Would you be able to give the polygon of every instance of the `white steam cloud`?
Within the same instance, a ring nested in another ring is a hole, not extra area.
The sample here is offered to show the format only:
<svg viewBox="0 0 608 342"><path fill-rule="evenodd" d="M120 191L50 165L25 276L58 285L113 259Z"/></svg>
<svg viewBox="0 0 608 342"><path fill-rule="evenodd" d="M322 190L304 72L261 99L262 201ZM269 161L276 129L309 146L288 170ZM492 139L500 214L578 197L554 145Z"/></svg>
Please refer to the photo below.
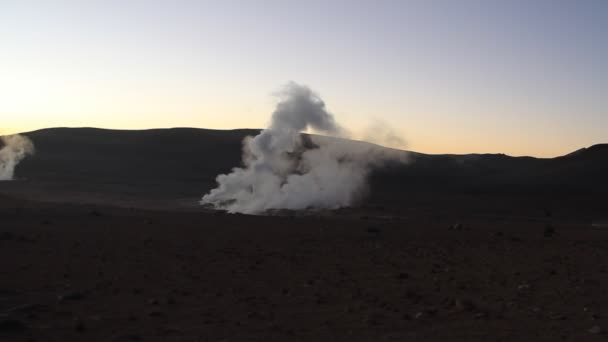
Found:
<svg viewBox="0 0 608 342"><path fill-rule="evenodd" d="M15 168L20 161L27 156L34 153L34 146L30 139L21 135L0 136L0 181L13 180Z"/></svg>
<svg viewBox="0 0 608 342"><path fill-rule="evenodd" d="M301 132L309 129L328 135L339 136L345 131L336 123L332 114L328 112L322 99L308 87L291 82L285 86L279 94L279 101L273 114L270 126L255 137L248 137L244 140L243 153L244 168L234 168L230 174L222 174L217 177L218 186L202 198L201 204L212 205L216 208L239 213L259 213L269 209L290 209L294 210L314 208L334 209L349 206L366 192L366 179L371 167L390 159L402 159L406 156L403 151L392 150L366 143L349 141L342 139L311 135L302 136Z"/></svg>

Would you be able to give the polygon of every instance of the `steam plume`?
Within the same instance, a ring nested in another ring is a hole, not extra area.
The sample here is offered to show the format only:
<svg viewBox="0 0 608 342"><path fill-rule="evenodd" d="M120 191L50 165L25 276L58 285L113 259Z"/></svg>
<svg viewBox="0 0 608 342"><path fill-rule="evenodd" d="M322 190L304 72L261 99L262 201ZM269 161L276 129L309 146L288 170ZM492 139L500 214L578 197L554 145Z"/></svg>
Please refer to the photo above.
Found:
<svg viewBox="0 0 608 342"><path fill-rule="evenodd" d="M275 110L269 127L254 137L247 137L243 143L243 168L234 168L230 174L222 174L217 177L218 186L202 198L201 204L210 204L219 209L224 209L230 212L257 213L270 209L292 209L323 208L332 209L349 206L365 192L365 180L370 167L389 158L397 157L402 158L402 154L389 156L390 150L380 148L374 145L318 136L303 136L299 133L309 129L328 135L341 135L344 131L335 121L333 115L328 112L322 99L308 87L291 82L286 85L278 95L279 101Z"/></svg>
<svg viewBox="0 0 608 342"><path fill-rule="evenodd" d="M11 180L14 178L14 174L15 168L20 161L27 156L34 153L34 146L30 139L21 135L0 136L0 181Z"/></svg>

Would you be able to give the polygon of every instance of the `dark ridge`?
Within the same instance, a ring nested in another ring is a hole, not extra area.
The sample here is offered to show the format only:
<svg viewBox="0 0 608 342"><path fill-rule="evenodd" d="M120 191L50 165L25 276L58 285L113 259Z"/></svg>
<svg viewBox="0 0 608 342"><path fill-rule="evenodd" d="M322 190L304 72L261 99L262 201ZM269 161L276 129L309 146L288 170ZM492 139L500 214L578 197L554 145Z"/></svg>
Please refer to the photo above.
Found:
<svg viewBox="0 0 608 342"><path fill-rule="evenodd" d="M36 155L23 161L19 168L19 174L29 179L58 180L117 180L129 182L176 180L201 181L210 182L216 177L211 174L229 171L231 167L240 165L241 159L240 152L243 138L248 135L256 135L260 130L236 130L228 131L187 128L136 130L112 130L92 128L54 128L25 133L36 145Z"/></svg>
<svg viewBox="0 0 608 342"><path fill-rule="evenodd" d="M149 191L174 191L193 196L202 194L216 186L216 176L241 165L242 142L245 137L258 134L260 129L218 130L183 128L139 130L113 130L93 128L51 128L25 133L36 145L36 154L24 160L18 167L17 173L20 178L40 182L68 183L79 189L95 184L110 188L115 187L118 194L128 186L135 188L154 189ZM513 157L501 154L433 155L410 152L408 164L388 163L370 174L370 193L373 199L398 198L414 192L431 193L585 193L608 192L608 143L592 146L561 157L546 159L527 157ZM308 149L314 147L309 139L304 139Z"/></svg>
<svg viewBox="0 0 608 342"><path fill-rule="evenodd" d="M600 157L608 153L608 144L597 144L587 148L582 148L564 156L561 158L570 158L577 157L588 158L592 158L592 156L596 156Z"/></svg>
<svg viewBox="0 0 608 342"><path fill-rule="evenodd" d="M591 194L608 192L608 144L599 144L567 155L549 159L529 157L512 157L502 154L440 155L416 155L409 165L397 165L375 172L372 178L372 187L379 191L374 191L385 197L389 191L395 195L411 192L446 192L479 193L522 194L528 193L549 194ZM387 183L392 187L381 186Z"/></svg>

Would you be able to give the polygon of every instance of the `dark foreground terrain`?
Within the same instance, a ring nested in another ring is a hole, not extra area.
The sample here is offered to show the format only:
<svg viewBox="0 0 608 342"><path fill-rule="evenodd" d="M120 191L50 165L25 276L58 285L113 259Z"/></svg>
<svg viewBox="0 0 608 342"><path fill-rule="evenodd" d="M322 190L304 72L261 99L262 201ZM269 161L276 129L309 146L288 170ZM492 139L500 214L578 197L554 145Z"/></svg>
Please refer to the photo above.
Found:
<svg viewBox="0 0 608 342"><path fill-rule="evenodd" d="M379 207L306 214L283 213L279 216L250 216L188 211L156 211L98 206L31 202L2 197L0 203L0 340L7 341L394 341L580 341L605 340L608 329L608 227L593 219L606 212L605 205L590 199L494 198L470 196L406 201L400 210Z"/></svg>
<svg viewBox="0 0 608 342"><path fill-rule="evenodd" d="M38 151L17 168L18 181L0 183L0 341L518 341L596 341L608 339L608 172L608 145L600 145L555 159L514 158L502 155L431 156L412 153L409 165L390 165L371 174L369 196L353 208L334 211L276 212L266 216L233 215L202 209L196 201L214 186L215 175L239 164L241 139L257 131L156 130L135 132L86 129L55 129L28 133Z"/></svg>

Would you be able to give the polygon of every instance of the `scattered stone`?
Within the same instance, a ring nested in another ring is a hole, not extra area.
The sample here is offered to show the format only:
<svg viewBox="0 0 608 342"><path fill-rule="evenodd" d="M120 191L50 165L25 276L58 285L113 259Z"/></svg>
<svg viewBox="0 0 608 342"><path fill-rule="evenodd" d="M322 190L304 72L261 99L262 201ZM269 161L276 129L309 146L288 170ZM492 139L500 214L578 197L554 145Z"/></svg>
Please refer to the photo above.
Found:
<svg viewBox="0 0 608 342"><path fill-rule="evenodd" d="M148 316L151 317L163 317L166 315L163 312L159 311L152 311L148 313Z"/></svg>
<svg viewBox="0 0 608 342"><path fill-rule="evenodd" d="M447 229L452 230L459 230L459 231L464 229L464 225L460 223L456 223L452 225Z"/></svg>
<svg viewBox="0 0 608 342"><path fill-rule="evenodd" d="M531 288L530 284L525 283L523 284L518 285L517 290L520 291L525 291L530 289Z"/></svg>
<svg viewBox="0 0 608 342"><path fill-rule="evenodd" d="M386 319L386 317L384 314L380 313L373 313L369 315L366 320L366 323L371 326L375 326L382 325Z"/></svg>
<svg viewBox="0 0 608 342"><path fill-rule="evenodd" d="M16 319L2 319L4 320L0 320L0 333L16 333L26 331L27 329L26 325L22 322Z"/></svg>
<svg viewBox="0 0 608 342"><path fill-rule="evenodd" d="M85 294L83 292L77 291L73 291L58 296L58 298L60 302L67 301L76 301L81 300L85 298Z"/></svg>
<svg viewBox="0 0 608 342"><path fill-rule="evenodd" d="M162 335L176 335L183 334L183 330L179 328L175 327L164 327L160 329L161 336Z"/></svg>
<svg viewBox="0 0 608 342"><path fill-rule="evenodd" d="M561 320L559 321L567 320L568 318L566 315L557 313L552 313L549 315L549 319L554 320Z"/></svg>
<svg viewBox="0 0 608 342"><path fill-rule="evenodd" d="M480 313L476 313L474 316L475 319L481 319L489 317L487 316L489 315L485 312L478 312Z"/></svg>
<svg viewBox="0 0 608 342"><path fill-rule="evenodd" d="M6 311L6 312L11 313L29 313L33 311L38 311L43 310L47 308L47 306L39 304L24 304L12 308Z"/></svg>
<svg viewBox="0 0 608 342"><path fill-rule="evenodd" d="M93 209L89 212L89 214L87 215L95 217L99 217L103 215L98 211L99 210Z"/></svg>
<svg viewBox="0 0 608 342"><path fill-rule="evenodd" d="M409 278L409 274L404 272L402 272L398 274L397 278L401 280L407 279Z"/></svg>
<svg viewBox="0 0 608 342"><path fill-rule="evenodd" d="M15 235L13 233L9 232L4 232L0 233L0 240L11 240L15 238Z"/></svg>
<svg viewBox="0 0 608 342"><path fill-rule="evenodd" d="M555 229L551 225L547 225L545 228L543 233L544 237L548 238L552 237L555 233Z"/></svg>
<svg viewBox="0 0 608 342"><path fill-rule="evenodd" d="M112 341L120 342L123 341L141 341L143 340L141 336L136 334L121 334L123 335L118 335L113 338L112 337Z"/></svg>
<svg viewBox="0 0 608 342"><path fill-rule="evenodd" d="M458 311L465 311L469 312L474 310L477 309L477 305L470 299L456 299L454 303L455 306Z"/></svg>
<svg viewBox="0 0 608 342"><path fill-rule="evenodd" d="M74 327L77 332L82 333L86 330L85 324L83 320L78 319L76 322L75 327Z"/></svg>
<svg viewBox="0 0 608 342"><path fill-rule="evenodd" d="M379 228L372 226L371 226L367 228L367 232L371 234L375 234L377 235L381 233L381 230Z"/></svg>
<svg viewBox="0 0 608 342"><path fill-rule="evenodd" d="M28 243L32 243L37 241L33 238L28 237L23 235L21 235L17 237L17 241L19 242Z"/></svg>

